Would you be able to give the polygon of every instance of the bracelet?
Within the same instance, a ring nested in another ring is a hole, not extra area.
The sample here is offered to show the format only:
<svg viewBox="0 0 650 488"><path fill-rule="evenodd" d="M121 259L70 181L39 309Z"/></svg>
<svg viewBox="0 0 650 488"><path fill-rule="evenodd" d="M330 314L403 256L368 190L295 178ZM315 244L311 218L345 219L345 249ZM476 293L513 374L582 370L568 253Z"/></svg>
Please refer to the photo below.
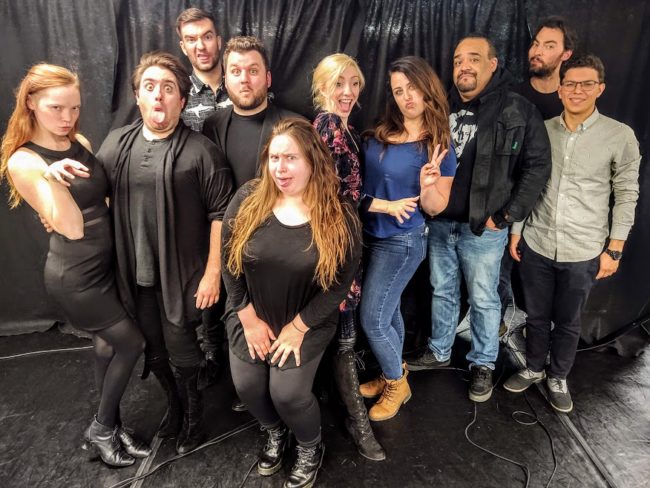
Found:
<svg viewBox="0 0 650 488"><path fill-rule="evenodd" d="M308 329L304 331L298 328L294 322L293 319L290 323L295 329L303 334L304 334L310 329Z"/></svg>

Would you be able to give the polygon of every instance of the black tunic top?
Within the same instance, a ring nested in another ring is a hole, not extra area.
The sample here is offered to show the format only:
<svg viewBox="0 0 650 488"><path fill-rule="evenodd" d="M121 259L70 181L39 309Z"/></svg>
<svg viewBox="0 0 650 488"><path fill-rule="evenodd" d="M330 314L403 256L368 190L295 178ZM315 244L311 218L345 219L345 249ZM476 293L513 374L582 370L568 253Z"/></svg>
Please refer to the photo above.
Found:
<svg viewBox="0 0 650 488"><path fill-rule="evenodd" d="M312 230L309 223L293 226L284 225L272 214L254 233L248 244L244 259L244 273L238 277L233 276L226 268L227 256L222 252L222 273L233 312L225 319L231 350L238 358L250 363L260 361L251 359L241 324L236 313L251 303L259 317L269 325L277 337L284 326L300 313L302 320L311 329L306 333L301 349L302 364L312 360L325 349L336 331L339 305L349 289L359 264L361 244L359 235L355 234L353 245L338 273L338 282L325 292L318 284L314 276L319 254L312 242ZM224 218L222 240L224 244L230 239L233 221L243 200L250 191L252 185L246 184L238 191L229 205ZM296 367L295 358L292 354L282 369ZM350 216L348 226L354 225Z"/></svg>
<svg viewBox="0 0 650 488"><path fill-rule="evenodd" d="M232 191L232 175L216 146L205 137L179 123L174 132L169 138L170 143L156 170L155 177L156 216L158 228L159 271L165 312L169 321L176 326L183 327L198 320L201 312L195 305L194 295L205 270L209 250L211 221L222 219ZM139 119L136 123L111 131L96 156L105 168L111 187L111 210L114 217L118 270L118 286L128 312L134 317L136 306L136 257L129 208L131 201L129 178L130 155L135 141L142 131L143 122Z"/></svg>

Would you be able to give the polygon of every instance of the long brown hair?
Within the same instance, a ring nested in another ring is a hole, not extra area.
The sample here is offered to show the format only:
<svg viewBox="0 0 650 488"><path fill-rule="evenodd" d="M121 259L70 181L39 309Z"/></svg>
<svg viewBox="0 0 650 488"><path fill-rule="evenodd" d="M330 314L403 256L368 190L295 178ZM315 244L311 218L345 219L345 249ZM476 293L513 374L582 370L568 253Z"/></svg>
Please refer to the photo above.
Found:
<svg viewBox="0 0 650 488"><path fill-rule="evenodd" d="M386 144L405 133L404 118L398 106L390 89L390 76L397 72L403 73L413 85L423 93L425 106L423 115L422 132L419 138L427 145L428 153L432 155L436 145L440 143L442 150L450 147L449 107L445 90L439 78L433 70L424 59L414 56L405 56L391 63L388 72L388 91L384 115L374 133L377 140Z"/></svg>
<svg viewBox="0 0 650 488"><path fill-rule="evenodd" d="M15 188L8 172L8 160L18 149L32 138L37 124L33 111L28 107L27 102L29 96L49 88L73 85L79 88L79 80L76 74L63 67L50 64L43 63L32 66L16 90L16 105L7 125L7 129L2 139L0 151L0 181L6 177L10 187L10 204L12 208L20 204L22 198ZM78 128L79 120L78 118L72 129L67 136L71 141L75 141Z"/></svg>
<svg viewBox="0 0 650 488"><path fill-rule="evenodd" d="M290 136L298 145L302 154L311 167L311 175L302 199L309 209L312 238L311 246L315 244L318 254L318 261L315 272L315 278L322 289L327 290L336 280L336 274L356 239L359 239L360 227L356 215L349 205L343 205L338 196L340 182L335 171L331 155L310 123L302 118L286 118L276 124L261 156L261 177L253 182L252 192L244 199L232 224L232 234L225 246L227 257L227 269L238 277L243 271L243 258L247 251L247 244L254 233L270 216L280 192L269 173L268 167L270 142L279 135Z"/></svg>

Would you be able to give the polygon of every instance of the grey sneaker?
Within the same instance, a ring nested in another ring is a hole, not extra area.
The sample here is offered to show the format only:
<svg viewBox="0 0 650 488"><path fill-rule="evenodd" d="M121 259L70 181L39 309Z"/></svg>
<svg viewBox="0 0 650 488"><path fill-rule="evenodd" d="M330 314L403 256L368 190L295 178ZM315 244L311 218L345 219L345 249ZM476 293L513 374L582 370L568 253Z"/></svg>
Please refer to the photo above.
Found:
<svg viewBox="0 0 650 488"><path fill-rule="evenodd" d="M482 365L480 366L472 366L470 369L471 377L471 381L469 389L469 399L475 402L482 402L486 401L491 397L493 388L492 375L492 370L486 366Z"/></svg>
<svg viewBox="0 0 650 488"><path fill-rule="evenodd" d="M450 365L450 358L444 361L440 361L435 357L434 353L427 348L425 352L418 357L411 360L407 360L406 363L409 371L429 370L434 369L446 367Z"/></svg>
<svg viewBox="0 0 650 488"><path fill-rule="evenodd" d="M547 384L551 406L556 410L563 413L568 413L572 411L573 407L573 403L567 385L566 379L550 377L547 380Z"/></svg>
<svg viewBox="0 0 650 488"><path fill-rule="evenodd" d="M519 393L524 391L530 387L530 386L543 380L546 376L544 371L538 372L534 372L527 368L519 371L510 377L503 385L505 390L515 393Z"/></svg>

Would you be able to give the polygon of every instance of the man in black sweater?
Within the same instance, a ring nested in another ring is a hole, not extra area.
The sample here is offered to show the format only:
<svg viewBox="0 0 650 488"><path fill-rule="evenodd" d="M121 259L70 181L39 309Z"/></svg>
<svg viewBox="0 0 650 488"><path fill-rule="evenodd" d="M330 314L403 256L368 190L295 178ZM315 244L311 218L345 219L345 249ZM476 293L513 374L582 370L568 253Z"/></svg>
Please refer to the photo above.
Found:
<svg viewBox="0 0 650 488"><path fill-rule="evenodd" d="M461 272L466 281L469 295L472 347L467 356L471 370L470 399L479 402L488 400L492 392L492 373L498 352L498 334L501 306L497 289L500 265L507 239L509 224L527 217L549 177L551 157L549 140L541 116L530 102L509 90L511 78L507 71L499 67L494 45L482 35L471 35L458 42L453 59L455 88L450 95L450 119L451 135L459 162L446 210L427 223L429 230L428 240L431 284L433 288L432 309L432 332L426 353L407 364L412 371L448 366L459 317Z"/></svg>
<svg viewBox="0 0 650 488"><path fill-rule="evenodd" d="M255 37L235 37L227 43L224 54L225 84L233 105L211 114L204 122L203 133L222 150L233 173L236 189L257 176L260 155L276 122L287 117L295 117L299 115L269 102L268 91L271 85L271 73L265 46Z"/></svg>

